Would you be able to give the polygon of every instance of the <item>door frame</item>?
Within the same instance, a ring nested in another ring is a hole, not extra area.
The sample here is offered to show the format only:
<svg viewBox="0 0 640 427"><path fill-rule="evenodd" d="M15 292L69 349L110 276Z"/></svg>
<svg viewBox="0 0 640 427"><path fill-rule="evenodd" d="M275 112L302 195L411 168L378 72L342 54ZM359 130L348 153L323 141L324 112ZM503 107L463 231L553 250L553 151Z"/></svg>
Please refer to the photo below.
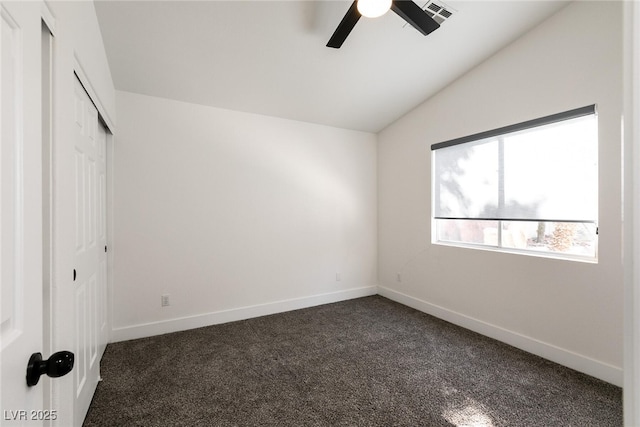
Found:
<svg viewBox="0 0 640 427"><path fill-rule="evenodd" d="M623 177L624 219L623 223L625 236L623 249L624 289L624 346L623 393L624 425L629 427L640 425L640 260L640 209L636 206L640 199L640 3L636 1L624 2L623 46L624 50L623 101Z"/></svg>
<svg viewBox="0 0 640 427"><path fill-rule="evenodd" d="M55 202L54 173L54 109L55 103L54 96L55 74L55 19L46 2L42 2L41 13L42 31L41 64L42 90L41 99L43 104L41 108L42 112L42 195L43 225L42 229L43 273L42 294L43 316L43 341L42 350L45 357L56 351L52 341L55 322L53 298L55 270L55 255L54 210ZM54 407L53 402L53 389L51 380L47 377L43 379L43 409L51 411ZM51 420L47 419L43 423L50 426ZM45 52L45 44L49 46Z"/></svg>

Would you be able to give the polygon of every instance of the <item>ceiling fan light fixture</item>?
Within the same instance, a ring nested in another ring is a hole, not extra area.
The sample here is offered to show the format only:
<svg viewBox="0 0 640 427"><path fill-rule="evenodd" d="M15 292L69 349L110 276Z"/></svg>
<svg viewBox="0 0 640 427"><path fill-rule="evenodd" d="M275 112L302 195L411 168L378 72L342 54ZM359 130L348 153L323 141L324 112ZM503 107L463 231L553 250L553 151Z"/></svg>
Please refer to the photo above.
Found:
<svg viewBox="0 0 640 427"><path fill-rule="evenodd" d="M370 18L374 18L379 17L385 14L390 9L392 4L392 0L357 0L357 6L358 12L363 16Z"/></svg>

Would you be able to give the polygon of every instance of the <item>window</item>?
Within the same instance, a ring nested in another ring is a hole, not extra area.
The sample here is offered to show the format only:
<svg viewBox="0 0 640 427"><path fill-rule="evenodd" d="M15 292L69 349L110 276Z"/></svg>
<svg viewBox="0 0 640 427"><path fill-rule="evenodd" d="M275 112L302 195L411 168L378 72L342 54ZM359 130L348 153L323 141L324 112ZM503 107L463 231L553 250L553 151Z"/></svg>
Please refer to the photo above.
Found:
<svg viewBox="0 0 640 427"><path fill-rule="evenodd" d="M510 126L432 145L433 242L481 247L566 258L596 260L597 254L598 171L597 108L593 105Z"/></svg>

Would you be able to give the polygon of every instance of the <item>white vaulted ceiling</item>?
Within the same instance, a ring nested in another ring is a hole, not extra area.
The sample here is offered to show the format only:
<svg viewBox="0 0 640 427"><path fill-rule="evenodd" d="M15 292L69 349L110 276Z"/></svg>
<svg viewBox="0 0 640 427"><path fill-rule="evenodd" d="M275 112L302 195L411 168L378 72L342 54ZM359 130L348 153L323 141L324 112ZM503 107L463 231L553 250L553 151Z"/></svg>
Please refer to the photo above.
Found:
<svg viewBox="0 0 640 427"><path fill-rule="evenodd" d="M466 72L567 4L553 1L446 1L455 14L431 35L423 36L392 12L375 19L361 18L341 49L330 49L325 45L350 5L350 1L112 1L96 0L95 4L116 89L199 104L371 132L379 131Z"/></svg>

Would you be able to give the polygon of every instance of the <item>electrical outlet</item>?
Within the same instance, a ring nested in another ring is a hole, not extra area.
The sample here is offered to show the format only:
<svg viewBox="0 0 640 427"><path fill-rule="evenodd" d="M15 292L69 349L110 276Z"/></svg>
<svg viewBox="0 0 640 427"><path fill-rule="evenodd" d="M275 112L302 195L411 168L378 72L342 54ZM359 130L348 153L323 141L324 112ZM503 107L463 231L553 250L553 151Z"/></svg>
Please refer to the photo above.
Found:
<svg viewBox="0 0 640 427"><path fill-rule="evenodd" d="M339 272L336 272L335 280L339 282L340 280L341 282L341 276Z"/></svg>
<svg viewBox="0 0 640 427"><path fill-rule="evenodd" d="M170 303L169 294L164 294L162 295L161 296L161 307L166 307L170 305Z"/></svg>
<svg viewBox="0 0 640 427"><path fill-rule="evenodd" d="M396 275L396 278L397 282L402 282L402 277L401 273L398 272Z"/></svg>

